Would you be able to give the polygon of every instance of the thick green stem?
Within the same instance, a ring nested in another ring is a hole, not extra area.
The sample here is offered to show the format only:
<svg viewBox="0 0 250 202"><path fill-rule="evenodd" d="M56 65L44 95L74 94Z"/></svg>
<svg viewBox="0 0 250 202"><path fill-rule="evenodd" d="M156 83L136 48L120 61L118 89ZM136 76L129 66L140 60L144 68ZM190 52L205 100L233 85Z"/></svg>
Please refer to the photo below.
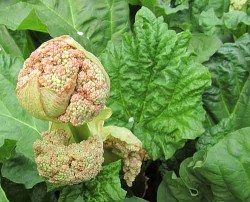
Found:
<svg viewBox="0 0 250 202"><path fill-rule="evenodd" d="M65 130L66 133L70 134L72 138L70 138L69 143L69 144L74 142L78 143L84 140L88 139L89 136L91 136L91 133L89 129L87 124L83 124L82 126L78 127L72 126L74 125L62 123L50 122L49 130L51 131L52 130L61 129Z"/></svg>
<svg viewBox="0 0 250 202"><path fill-rule="evenodd" d="M87 124L86 123L78 127L73 126L72 124L68 124L74 138L76 142L80 142L84 140L87 140L89 136L90 137L92 135Z"/></svg>

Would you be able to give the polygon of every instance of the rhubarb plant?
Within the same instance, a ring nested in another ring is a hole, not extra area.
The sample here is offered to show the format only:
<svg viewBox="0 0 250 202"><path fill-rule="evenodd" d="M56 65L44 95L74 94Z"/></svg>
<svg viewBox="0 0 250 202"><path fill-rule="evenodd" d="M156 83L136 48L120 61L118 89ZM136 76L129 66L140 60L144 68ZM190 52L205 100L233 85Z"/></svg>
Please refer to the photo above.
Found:
<svg viewBox="0 0 250 202"><path fill-rule="evenodd" d="M249 135L250 128L249 96L250 28L249 1L245 0L108 0L80 0L72 1L46 0L26 0L0 1L0 122L0 202L104 202L187 201L250 201L249 173Z"/></svg>

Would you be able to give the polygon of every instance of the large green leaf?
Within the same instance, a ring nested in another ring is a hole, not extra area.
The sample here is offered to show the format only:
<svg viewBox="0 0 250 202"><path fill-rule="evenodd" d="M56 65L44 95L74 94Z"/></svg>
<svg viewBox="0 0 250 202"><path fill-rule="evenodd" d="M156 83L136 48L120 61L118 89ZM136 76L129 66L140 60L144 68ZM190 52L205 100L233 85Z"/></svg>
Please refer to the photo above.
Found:
<svg viewBox="0 0 250 202"><path fill-rule="evenodd" d="M171 171L170 173L170 171L165 174L161 183L158 188L157 193L157 202L180 202L178 201L185 202L193 202L208 201L204 199L202 200L201 201L201 197L194 194L192 195L189 189L185 185L183 181L175 175L175 173Z"/></svg>
<svg viewBox="0 0 250 202"><path fill-rule="evenodd" d="M233 115L228 118L225 118L216 125L213 126L206 130L199 138L197 142L196 147L199 150L206 150L217 143L229 133L235 130L234 125L234 119L235 117Z"/></svg>
<svg viewBox="0 0 250 202"><path fill-rule="evenodd" d="M19 58L13 56L7 55L0 55L0 110L0 120L1 124L0 129L0 140L8 139L17 140L17 146L16 150L32 160L33 158L33 153L32 144L36 138L40 137L40 132L46 130L48 124L34 118L29 114L24 111L19 104L16 98L15 90L16 86L18 73L21 68L23 64L23 60Z"/></svg>
<svg viewBox="0 0 250 202"><path fill-rule="evenodd" d="M3 202L9 202L9 201L6 196L1 186L0 187L0 201Z"/></svg>
<svg viewBox="0 0 250 202"><path fill-rule="evenodd" d="M15 156L8 160L4 162L4 163L1 169L2 176L16 183L19 183L24 184L27 189L31 188L36 184L43 181L39 174L38 175L36 164L31 160L19 154L16 154Z"/></svg>
<svg viewBox="0 0 250 202"><path fill-rule="evenodd" d="M183 4L179 4L173 5L174 3L170 0L140 0L141 5L144 6L148 8L156 14L157 16L174 14L175 13L183 10L188 9L188 5L187 1L181 3Z"/></svg>
<svg viewBox="0 0 250 202"><path fill-rule="evenodd" d="M250 140L250 128L248 127L236 131L229 134L215 145L208 150L206 154L197 158L198 159L193 158L191 162L187 166L189 173L192 173L197 179L201 187L207 185L209 190L213 193L213 201L250 201L250 184L249 180L250 176L249 168L250 164L249 162ZM183 180L192 187L192 183L191 181L187 183L188 180ZM180 176L185 179L189 176L182 176L182 171ZM195 184L196 188L198 183Z"/></svg>
<svg viewBox="0 0 250 202"><path fill-rule="evenodd" d="M82 184L73 186L69 186L63 189L60 196L59 201L60 202L70 202L74 201L81 202L103 202L114 201L121 202L125 200L126 192L126 191L121 188L120 180L119 178L119 174L121 167L121 161L117 161L105 166L103 166L102 171L93 179Z"/></svg>
<svg viewBox="0 0 250 202"><path fill-rule="evenodd" d="M8 30L5 26L1 25L0 26L0 53L5 53L10 54L16 56L20 56L26 59L35 48L31 38L28 33L27 31L16 31L14 32L10 30Z"/></svg>
<svg viewBox="0 0 250 202"><path fill-rule="evenodd" d="M19 183L23 183L29 188L41 180L37 173L36 166L34 161L34 157L32 145L35 139L40 138L40 132L47 129L47 123L43 122L32 117L21 108L16 98L15 91L17 80L17 76L19 71L23 64L23 60L17 57L12 56L5 54L0 56L0 120L1 124L0 129L0 143L7 139L17 141L16 145L16 151L22 154L22 160L19 158L10 159L4 162L2 169L3 175L8 178ZM22 176L29 175L31 180ZM26 165L22 162L30 162ZM21 170L24 173L20 174ZM29 172L25 171L29 170Z"/></svg>
<svg viewBox="0 0 250 202"><path fill-rule="evenodd" d="M209 10L203 11L199 17L199 24L203 32L210 35L215 35L220 36L223 40L228 34L228 38L231 32L234 36L239 37L245 33L249 32L250 28L250 16L248 16L245 12L241 11L232 11L225 13L219 18L216 14L214 10L214 8L210 8Z"/></svg>
<svg viewBox="0 0 250 202"><path fill-rule="evenodd" d="M87 49L95 54L99 55L106 46L108 41L111 40L115 41L119 39L121 34L129 30L129 8L126 0L109 0L105 1L101 0L95 0L91 1L85 0L70 0L66 1L54 0L39 0L37 1L29 0L26 2L12 2L7 6L0 10L0 24L4 24L9 28L14 30L19 29L29 29L39 31L48 31L51 36L55 37L63 35L70 35Z"/></svg>
<svg viewBox="0 0 250 202"><path fill-rule="evenodd" d="M208 149L207 151L200 151L195 153L194 156L183 161L180 168L180 178L174 177L170 177L168 173L165 177L166 190L171 190L171 192L167 191L167 193L173 193L172 197L180 199L180 197L187 199L193 198L186 201L195 201L195 198L199 198L199 201L225 201L229 202L242 201L250 201L250 180L249 182L250 174L249 169L250 163L249 159L250 145L250 127L247 128L243 128L228 134L216 144ZM182 192L178 194L179 190L183 190Z"/></svg>
<svg viewBox="0 0 250 202"><path fill-rule="evenodd" d="M193 22L197 22L198 23L200 15L202 11L206 11L212 8L214 11L217 17L219 17L219 18L223 16L224 12L226 12L229 10L230 0L194 0L191 4L190 6Z"/></svg>
<svg viewBox="0 0 250 202"><path fill-rule="evenodd" d="M250 32L250 15L246 15L248 14L242 11L230 11L232 12L225 13L223 17L224 22L225 26L228 29L236 36L238 37L245 33Z"/></svg>
<svg viewBox="0 0 250 202"><path fill-rule="evenodd" d="M223 20L217 17L216 12L215 14L214 8L210 8L210 9L203 11L201 13L199 17L199 25L201 28L202 32L203 32L210 35L222 35L225 31L220 27L223 27Z"/></svg>
<svg viewBox="0 0 250 202"><path fill-rule="evenodd" d="M115 40L119 38L121 33L128 31L129 27L129 12L128 5L126 0L110 0L106 1L100 0L95 0L91 1L85 0L73 0L65 1L53 0L55 1L47 0L40 0L40 5L36 8L38 14L42 21L47 25L49 34L54 37L65 34L71 35L74 38L84 46L95 54L100 54L105 47L109 40Z"/></svg>
<svg viewBox="0 0 250 202"><path fill-rule="evenodd" d="M13 1L4 1L0 3L0 24L4 24L5 25L10 29L14 30L19 29L27 29L39 31L46 32L47 30L46 26L41 22L36 13L32 4L26 2L15 0L11 0ZM32 3L32 0L27 1Z"/></svg>
<svg viewBox="0 0 250 202"><path fill-rule="evenodd" d="M102 55L102 61L107 70L111 80L111 94L108 104L112 109L114 113L111 119L112 123L117 125L129 127L138 138L142 141L144 146L152 158L156 159L164 154L166 158L171 157L178 148L182 147L187 139L193 139L200 135L203 131L202 122L204 119L204 111L202 107L201 96L204 89L210 84L210 76L206 68L199 64L193 62L187 50L188 43L191 36L189 32L184 32L177 34L172 30L168 30L167 25L163 22L163 18L156 18L151 11L144 7L137 13L134 28L134 36L128 35L124 36L122 44L117 44L117 46L110 44L106 53Z"/></svg>
<svg viewBox="0 0 250 202"><path fill-rule="evenodd" d="M215 36L208 36L204 34L193 34L189 44L189 50L194 53L194 60L201 63L206 61L210 59L208 58L213 55L222 45L222 43L219 38L218 38Z"/></svg>
<svg viewBox="0 0 250 202"><path fill-rule="evenodd" d="M232 114L235 118L234 125L235 129L237 129L248 126L250 125L250 76L250 35L246 34L234 43L227 43L222 46L218 51L216 55L209 61L205 64L209 69L212 75L212 86L206 92L204 99L208 113L214 121L216 123L223 119L228 117Z"/></svg>
<svg viewBox="0 0 250 202"><path fill-rule="evenodd" d="M35 186L31 189L26 189L22 184L18 184L8 180L6 178L2 178L1 181L2 187L5 192L6 195L10 202L58 202L56 194L53 192L47 192L47 188L45 183L40 183ZM1 202L5 202L3 201L1 201L0 199Z"/></svg>

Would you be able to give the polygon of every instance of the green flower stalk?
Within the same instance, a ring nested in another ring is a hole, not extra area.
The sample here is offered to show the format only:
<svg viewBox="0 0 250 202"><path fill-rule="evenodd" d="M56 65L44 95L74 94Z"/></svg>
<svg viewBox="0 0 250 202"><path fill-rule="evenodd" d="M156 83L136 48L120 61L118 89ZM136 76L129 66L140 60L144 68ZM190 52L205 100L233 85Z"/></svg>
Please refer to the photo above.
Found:
<svg viewBox="0 0 250 202"><path fill-rule="evenodd" d="M67 123L69 122L76 126L82 125L86 122L90 121L101 112L104 107L109 95L110 84L108 76L103 67L97 58L86 50L69 36L62 36L43 43L38 49L34 51L31 55L25 62L23 68L19 73L16 91L18 99L23 108L31 113L34 117L45 120L56 121Z"/></svg>
<svg viewBox="0 0 250 202"><path fill-rule="evenodd" d="M84 141L77 143L68 144L71 135L67 133L64 129L59 129L48 132L42 133L43 140L36 140L33 145L35 155L35 159L39 173L48 182L52 184L60 186L77 184L84 181L87 181L93 178L100 172L102 164L104 160L103 155L103 143L100 137L96 136L93 136Z"/></svg>
<svg viewBox="0 0 250 202"><path fill-rule="evenodd" d="M102 138L104 146L105 156L105 163L109 163L118 159L123 159L123 167L124 177L123 177L126 182L128 186L132 186L132 184L139 173L141 169L142 161L149 159L149 157L146 152L142 147L142 143L131 131L126 128L122 127L112 126L112 125L103 127L105 120L109 118L113 114L110 108L105 107L103 111L96 117L90 122L86 124L91 132L91 133L95 134L99 134Z"/></svg>

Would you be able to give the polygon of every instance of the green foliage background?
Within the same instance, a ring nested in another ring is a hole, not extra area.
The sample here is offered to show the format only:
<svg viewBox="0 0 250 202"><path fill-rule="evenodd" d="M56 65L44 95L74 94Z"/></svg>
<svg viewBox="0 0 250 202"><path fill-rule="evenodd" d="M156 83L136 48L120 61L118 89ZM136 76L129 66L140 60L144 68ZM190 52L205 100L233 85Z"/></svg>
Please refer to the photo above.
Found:
<svg viewBox="0 0 250 202"><path fill-rule="evenodd" d="M86 0L0 0L0 153L1 175L0 201L29 202L58 201L62 202L115 201L142 202L146 200L162 202L183 201L250 201L250 161L249 157L250 147L250 16L249 1L211 0ZM44 41L63 35L70 35L85 48L99 57L110 77L111 83L111 93L107 106L112 108L113 114L109 122L115 125L127 127L141 140L151 159L143 164L142 169L132 188L128 188L122 180L121 161L105 165L99 175L91 181L72 186L56 188L46 184L37 171L32 146L33 142L40 137L40 133L48 129L48 123L34 118L22 109L17 101L15 94L18 73L27 57Z"/></svg>

